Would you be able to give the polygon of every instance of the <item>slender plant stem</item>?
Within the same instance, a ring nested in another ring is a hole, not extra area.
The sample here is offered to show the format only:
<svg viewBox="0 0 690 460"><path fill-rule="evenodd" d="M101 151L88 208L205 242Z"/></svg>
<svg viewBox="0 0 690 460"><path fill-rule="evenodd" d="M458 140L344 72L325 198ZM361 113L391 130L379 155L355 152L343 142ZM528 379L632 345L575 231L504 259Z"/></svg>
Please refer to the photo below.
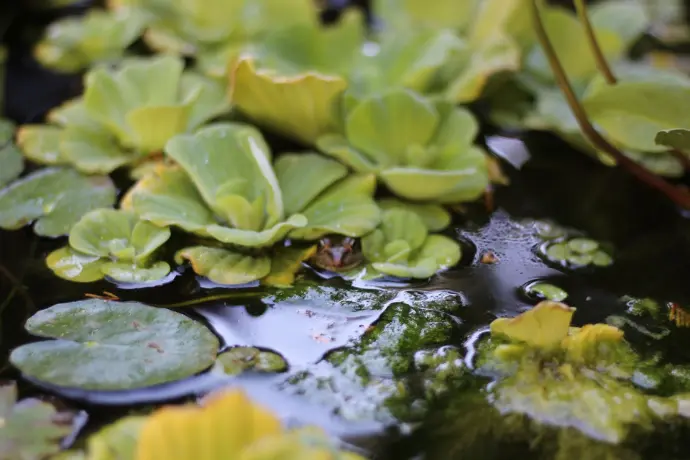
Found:
<svg viewBox="0 0 690 460"><path fill-rule="evenodd" d="M584 109L577 98L564 69L550 41L539 12L538 0L531 0L531 14L538 39L548 59L550 66L558 84L565 97L572 112L575 117L582 132L589 141L596 147L612 156L620 166L637 178L663 193L679 206L686 209L690 209L690 193L686 190L676 187L629 158L609 142L592 126Z"/></svg>
<svg viewBox="0 0 690 460"><path fill-rule="evenodd" d="M609 84L615 84L617 80L610 67L597 40L593 27L589 18L586 0L574 0L577 13L581 23L584 27L588 42L595 59L597 67Z"/></svg>
<svg viewBox="0 0 690 460"><path fill-rule="evenodd" d="M188 307L197 305L213 301L227 300L243 298L250 298L259 296L254 292L236 292L236 293L213 295L181 302L169 304L156 305L159 307L172 308L177 308Z"/></svg>
<svg viewBox="0 0 690 460"><path fill-rule="evenodd" d="M586 0L574 0L577 13L580 21L584 28L590 49L595 58L597 67L609 85L615 85L618 81L603 52L600 46L593 27L589 18L588 9ZM681 151L673 148L668 151L683 165L685 170L690 170L690 159Z"/></svg>

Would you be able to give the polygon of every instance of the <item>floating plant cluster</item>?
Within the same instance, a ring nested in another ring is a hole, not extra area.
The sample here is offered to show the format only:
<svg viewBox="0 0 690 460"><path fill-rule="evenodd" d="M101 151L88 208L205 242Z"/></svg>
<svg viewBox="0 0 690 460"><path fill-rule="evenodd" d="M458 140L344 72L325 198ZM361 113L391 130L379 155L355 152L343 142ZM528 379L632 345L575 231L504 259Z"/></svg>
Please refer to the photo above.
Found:
<svg viewBox="0 0 690 460"><path fill-rule="evenodd" d="M82 74L83 94L49 111L44 122L18 126L0 120L0 228L13 231L30 225L37 236L64 240L47 255L46 264L58 277L75 282L163 283L188 266L201 278L225 286L265 285L271 292L236 291L267 310L262 316L299 314L309 319L311 361L297 364L267 337L224 344L206 325L172 309L202 300L159 306L104 298L57 304L37 312L26 323L26 331L44 340L15 347L9 360L28 380L48 388L106 394L157 387L165 398L166 385L199 377L217 385L260 373L282 390L324 407L347 421L373 420L386 424L420 422L438 398L491 381L474 402L482 414L516 415L532 424L570 428L600 443L621 444L633 428L686 418L687 392L657 397L661 382L675 388L679 377L666 369L652 377L649 363L624 339L623 321L571 327L573 309L561 303L570 293L547 281L528 282L521 291L535 306L514 318L499 318L472 337L472 355L451 344L464 300L455 293L313 286L297 277L304 264L336 272L347 281L383 278L426 280L463 260L461 241L448 231L455 211L491 191L491 183L506 183L483 148L472 104L502 128L549 130L607 164L631 168L681 204L685 197L660 177L682 175L690 152L690 77L629 59L629 51L651 22L643 4L620 0L601 1L588 14L582 1L576 1L580 15L533 0L374 0L375 28L358 9L346 8L334 24L325 25L314 0L109 0L106 7L54 22L34 49L36 60L54 71ZM106 451L123 460L186 459L205 451L204 459L361 459L313 428L285 429L275 415L249 401L243 393L230 390L202 402L126 417L90 436L84 445L54 458L100 460ZM35 459L52 456L77 429L76 414L43 402L26 409L11 386L1 387L0 457L21 458L27 449L37 449ZM558 270L609 267L615 262L610 246L554 224L541 222L525 233L540 257ZM467 431L463 414L447 425L459 435L500 429L501 422ZM256 319L233 307L233 328ZM488 251L483 269L501 268L501 258ZM677 308L670 316L680 326L690 322ZM295 301L317 306L316 311L294 309ZM300 340L296 331L285 331L286 341ZM55 423L55 416L64 413L69 423ZM42 428L27 434L29 422Z"/></svg>

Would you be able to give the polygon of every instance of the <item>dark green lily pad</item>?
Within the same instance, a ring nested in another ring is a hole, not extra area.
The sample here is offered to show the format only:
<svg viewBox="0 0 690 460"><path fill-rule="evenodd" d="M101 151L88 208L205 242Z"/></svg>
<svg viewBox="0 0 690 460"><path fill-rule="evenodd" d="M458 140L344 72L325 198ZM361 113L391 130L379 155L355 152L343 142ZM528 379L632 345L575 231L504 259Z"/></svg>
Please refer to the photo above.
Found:
<svg viewBox="0 0 690 460"><path fill-rule="evenodd" d="M66 235L77 221L85 214L93 209L110 207L115 203L116 191L112 182L107 176L85 176L72 169L60 168L44 168L16 181L0 191L0 228L15 230L35 221L34 232L41 236L54 237Z"/></svg>
<svg viewBox="0 0 690 460"><path fill-rule="evenodd" d="M152 307L136 302L119 302L92 299L56 305L35 314L26 323L27 331L37 336L56 339L32 343L20 347L11 352L10 361L27 376L49 384L92 390L129 390L179 380L201 371L213 364L219 344L215 335L201 324L170 310Z"/></svg>
<svg viewBox="0 0 690 460"><path fill-rule="evenodd" d="M46 402L35 399L28 399L17 402L17 386L13 383L0 386L0 458L10 460L36 460L46 458L60 451L62 440L74 431L74 414L70 412L58 412L54 406Z"/></svg>
<svg viewBox="0 0 690 460"><path fill-rule="evenodd" d="M14 132L14 125L8 121L0 119L0 188L4 186L18 177L24 169L24 163L21 153L12 140Z"/></svg>

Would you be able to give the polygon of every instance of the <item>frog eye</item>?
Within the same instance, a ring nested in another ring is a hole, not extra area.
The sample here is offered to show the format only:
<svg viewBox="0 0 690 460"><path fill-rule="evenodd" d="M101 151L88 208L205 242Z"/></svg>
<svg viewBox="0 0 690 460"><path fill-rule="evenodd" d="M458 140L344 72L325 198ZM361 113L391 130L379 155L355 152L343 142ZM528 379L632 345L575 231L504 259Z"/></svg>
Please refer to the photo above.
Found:
<svg viewBox="0 0 690 460"><path fill-rule="evenodd" d="M341 244L344 249L348 251L352 251L356 242L353 238L348 237L344 239L343 238L342 244Z"/></svg>
<svg viewBox="0 0 690 460"><path fill-rule="evenodd" d="M330 249L331 247L331 243L330 239L326 238L325 238L321 240L320 240L319 244L322 249Z"/></svg>

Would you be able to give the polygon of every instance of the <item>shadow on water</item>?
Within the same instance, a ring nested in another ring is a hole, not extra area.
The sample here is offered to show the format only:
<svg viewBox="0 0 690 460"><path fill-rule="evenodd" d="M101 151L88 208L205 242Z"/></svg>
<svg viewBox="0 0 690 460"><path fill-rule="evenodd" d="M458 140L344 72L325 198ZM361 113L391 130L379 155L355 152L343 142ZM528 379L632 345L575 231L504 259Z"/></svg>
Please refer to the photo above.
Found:
<svg viewBox="0 0 690 460"><path fill-rule="evenodd" d="M457 217L457 227L450 233L468 244L462 265L437 276L420 290L450 290L462 295L463 304L454 341L459 345L498 316L513 315L533 304L519 294L519 287L538 279L546 279L569 292L568 302L577 307L574 323L603 322L608 316L622 312L621 296L648 297L690 305L690 288L683 274L690 273L690 223L667 201L617 169L605 167L549 135L534 134L515 141L517 149L522 141L531 157L519 170L503 163L512 185L496 189L496 211L489 215L479 206L470 206L466 214ZM44 266L45 255L65 242L37 239L29 229L10 232L0 231L0 302L10 299L0 313L0 352L4 362L12 348L32 340L23 330L22 323L37 310L57 303L81 299L85 293L111 292L125 300L137 300L155 305L167 305L219 292L201 287L188 271L162 287L136 290L120 289L106 282L82 285L59 280ZM43 26L50 18L38 18L35 23L18 25L11 32L7 82L6 114L19 123L39 121L48 109L80 92L80 77L59 76L41 69L31 58L24 31ZM562 271L548 265L535 253L535 239L526 229L526 221L545 218L611 244L615 251L615 265L592 273ZM154 400L181 401L180 395L193 395L226 382L204 373L185 381L137 392L109 393L57 391L75 400L91 413L92 428L136 408L141 409ZM261 331L250 332L258 323L252 319L265 315L266 307L238 300L235 307L213 302L199 310L182 310L187 314L211 324L223 339L229 340L224 330L243 323L247 345L258 337L280 350L279 337L286 329L299 326L289 312L260 323ZM355 436L381 427L340 423L317 407L270 390L271 378L250 378L236 381L259 399L268 403L286 417L299 417ZM461 458L439 456L423 427L419 434L394 445L385 458L409 458L413 451L430 453L430 458ZM680 332L653 344L670 363L690 363L688 335ZM689 458L690 448L674 441L690 434L681 428L664 438L667 447L650 454L657 444L649 440L650 458ZM530 455L524 444L504 440L469 458L518 458L519 454ZM429 417L429 429L448 407L465 407L464 413L487 411L484 403L452 394L450 406L441 401ZM291 344L289 361L305 363L317 359L320 353L304 344ZM24 379L20 388L26 396L42 391ZM11 366L3 366L1 378L20 378ZM499 259L495 264L483 263L480 257L489 250ZM446 442L458 433L448 432Z"/></svg>

